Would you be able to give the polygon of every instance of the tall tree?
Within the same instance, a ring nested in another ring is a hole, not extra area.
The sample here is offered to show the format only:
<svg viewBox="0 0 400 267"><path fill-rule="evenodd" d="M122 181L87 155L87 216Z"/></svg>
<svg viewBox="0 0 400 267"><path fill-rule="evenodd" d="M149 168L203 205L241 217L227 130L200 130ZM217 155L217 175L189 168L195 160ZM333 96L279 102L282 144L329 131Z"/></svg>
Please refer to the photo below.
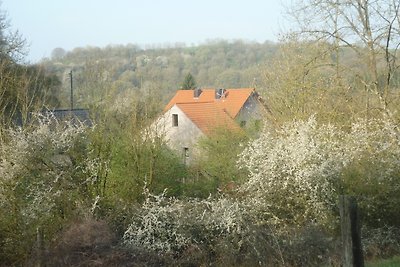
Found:
<svg viewBox="0 0 400 267"><path fill-rule="evenodd" d="M191 73L188 73L185 77L181 87L184 90L191 90L195 88L196 87L196 83L194 78Z"/></svg>
<svg viewBox="0 0 400 267"><path fill-rule="evenodd" d="M0 61L9 60L15 62L21 60L26 53L26 41L21 35L18 31L13 31L15 32L9 30L10 26L9 22L6 15L4 11L0 9ZM1 6L1 1L0 4Z"/></svg>
<svg viewBox="0 0 400 267"><path fill-rule="evenodd" d="M365 103L367 116L371 108L379 108L390 114L389 106L393 89L398 86L393 78L399 75L397 59L400 42L400 19L399 14L400 0L299 0L294 3L291 13L300 27L296 33L305 40L322 41L332 44L329 53L335 58L336 70L336 76L338 80L349 77L365 90L366 94ZM343 53L347 51L352 51L357 57L357 62L346 62ZM377 98L376 106L372 107L371 97Z"/></svg>
<svg viewBox="0 0 400 267"><path fill-rule="evenodd" d="M4 12L0 9L0 124L9 125L16 122L20 123L24 123L27 119L29 112L42 109L43 107L52 108L58 105L56 94L57 89L60 85L59 79L54 76L50 77L44 73L42 69L38 66L28 66L21 63L26 52L25 47L26 42L18 32L13 32L9 31L9 24L6 16Z"/></svg>
<svg viewBox="0 0 400 267"><path fill-rule="evenodd" d="M324 51L330 50L330 44L318 42L312 43L288 38L281 46L272 60L264 69L259 91L266 100L267 108L272 112L267 116L271 116L270 120L274 121L279 124L296 119L306 119L312 115L317 114L317 118L324 121L341 123L346 121L360 113L359 97L343 83L338 85L335 78L335 69L331 57L328 55L323 56Z"/></svg>

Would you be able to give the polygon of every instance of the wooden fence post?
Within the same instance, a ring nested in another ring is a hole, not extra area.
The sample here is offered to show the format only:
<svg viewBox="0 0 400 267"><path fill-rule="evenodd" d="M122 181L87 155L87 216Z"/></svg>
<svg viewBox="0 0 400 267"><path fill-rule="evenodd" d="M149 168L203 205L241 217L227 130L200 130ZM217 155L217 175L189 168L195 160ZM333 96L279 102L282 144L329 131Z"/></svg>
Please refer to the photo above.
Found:
<svg viewBox="0 0 400 267"><path fill-rule="evenodd" d="M364 263L362 247L361 240L361 233L358 212L358 208L357 203L354 197L346 196L339 196L339 208L341 220L341 226L342 248L342 267L364 267Z"/></svg>
<svg viewBox="0 0 400 267"><path fill-rule="evenodd" d="M41 228L37 227L36 232L36 260L35 265L36 267L40 267L44 266L43 263L43 232Z"/></svg>

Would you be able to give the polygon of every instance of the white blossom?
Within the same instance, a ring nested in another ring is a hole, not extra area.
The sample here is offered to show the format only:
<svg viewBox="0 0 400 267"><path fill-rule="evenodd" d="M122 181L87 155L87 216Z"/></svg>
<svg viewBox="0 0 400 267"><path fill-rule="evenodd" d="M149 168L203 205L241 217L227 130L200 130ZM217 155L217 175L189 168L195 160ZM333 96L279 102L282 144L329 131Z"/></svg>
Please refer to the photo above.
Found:
<svg viewBox="0 0 400 267"><path fill-rule="evenodd" d="M329 220L329 214L336 204L337 195L341 189L343 170L358 160L365 156L382 171L376 179L388 178L399 163L400 153L399 132L396 124L387 119L361 120L354 123L349 132L330 125L319 125L313 116L308 121L297 121L287 124L275 132L265 130L259 138L251 142L241 155L238 163L241 167L249 169L249 180L240 187L240 191L249 195L250 206L263 212L273 221L282 223L289 218L294 222L310 221L323 222Z"/></svg>

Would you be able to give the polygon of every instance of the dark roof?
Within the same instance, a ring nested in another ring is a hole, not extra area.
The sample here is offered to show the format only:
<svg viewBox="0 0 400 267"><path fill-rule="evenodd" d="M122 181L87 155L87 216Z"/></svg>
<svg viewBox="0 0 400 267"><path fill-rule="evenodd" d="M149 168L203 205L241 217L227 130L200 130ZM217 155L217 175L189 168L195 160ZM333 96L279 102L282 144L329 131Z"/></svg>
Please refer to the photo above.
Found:
<svg viewBox="0 0 400 267"><path fill-rule="evenodd" d="M80 120L81 121L86 121L90 120L89 111L88 109L72 109L74 110L67 109L61 110L63 109L60 109L56 110L51 110L50 112L58 119L62 120L69 119L71 116Z"/></svg>
<svg viewBox="0 0 400 267"><path fill-rule="evenodd" d="M54 116L54 117L57 121L64 122L70 122L74 123L74 124L79 122L84 124L87 126L91 127L93 124L88 109L75 109L71 110L69 109L56 109L54 110L46 110L41 112L43 115L48 116Z"/></svg>
<svg viewBox="0 0 400 267"><path fill-rule="evenodd" d="M89 111L88 109L74 109L72 110L68 109L64 109L66 110L58 109L60 110L55 110L51 111L57 120L63 121L72 120L73 122L77 122L78 121L83 123L88 126L92 126L92 122L90 118Z"/></svg>

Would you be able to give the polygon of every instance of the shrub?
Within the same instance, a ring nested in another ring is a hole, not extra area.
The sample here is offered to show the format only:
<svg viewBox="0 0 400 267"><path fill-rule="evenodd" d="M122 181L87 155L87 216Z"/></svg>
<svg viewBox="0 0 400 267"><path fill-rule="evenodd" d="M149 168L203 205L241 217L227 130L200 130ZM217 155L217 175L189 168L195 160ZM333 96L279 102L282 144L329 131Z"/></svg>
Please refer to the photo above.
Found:
<svg viewBox="0 0 400 267"><path fill-rule="evenodd" d="M394 196L398 194L399 175L400 141L397 125L389 119L372 119L368 121L362 120L356 121L349 130L343 130L331 125L320 125L312 116L308 121L296 121L288 124L274 132L266 130L259 138L249 144L241 156L239 164L250 171L249 180L241 186L240 191L251 196L252 207L262 216L261 220L265 220L278 225L306 225L310 223L316 223L328 226L334 226L337 213L336 203L339 194L350 194L358 196L362 213L366 215L366 223L373 224L376 217L381 222L394 223L399 221L399 200ZM390 212L394 216L384 216L384 204L390 206Z"/></svg>
<svg viewBox="0 0 400 267"><path fill-rule="evenodd" d="M215 264L219 266L251 265L272 266L316 266L323 263L336 262L336 253L332 257L331 252L336 250L336 243L331 234L325 231L321 227L313 226L283 231L265 222L260 222L250 207L245 205L244 199L236 199L222 195L202 200L196 199L179 200L165 197L165 195L156 196L148 194L144 203L137 211L137 216L134 217L124 236L124 244L134 251L139 248L143 248L152 253L173 257L172 265L188 266L209 265Z"/></svg>
<svg viewBox="0 0 400 267"><path fill-rule="evenodd" d="M253 197L248 199L257 213L261 216L260 220L280 225L300 224L306 224L312 221L323 223L331 221L330 212L335 204L336 189L334 185L340 173L340 169L350 160L343 153L341 145L342 133L330 125L319 126L313 117L306 121L297 121L286 125L276 132L264 131L260 137L249 144L249 145L241 155L239 163L242 167L249 170L249 180L241 186L240 191Z"/></svg>
<svg viewBox="0 0 400 267"><path fill-rule="evenodd" d="M132 218L132 222L124 234L124 243L131 247L141 247L161 253L179 255L182 251L191 246L197 246L209 248L213 246L218 239L231 235L236 235L240 236L244 234L246 226L243 222L245 213L244 207L238 202L228 198L220 198L200 200L195 199L179 200L175 198L167 198L164 194L155 196L146 191L146 198L141 207L137 210L137 214Z"/></svg>
<svg viewBox="0 0 400 267"><path fill-rule="evenodd" d="M392 227L384 226L385 227L375 228L363 227L362 232L362 243L365 257L368 259L384 258L400 254L400 229L396 227Z"/></svg>
<svg viewBox="0 0 400 267"><path fill-rule="evenodd" d="M51 247L49 252L45 256L46 264L52 266L70 264L82 262L85 258L89 258L95 254L109 249L115 242L115 236L108 226L104 221L97 221L91 218L87 218L81 221L76 221L72 223L59 234L56 242Z"/></svg>
<svg viewBox="0 0 400 267"><path fill-rule="evenodd" d="M140 247L157 252L166 253L175 253L183 248L188 244L188 240L180 231L182 220L180 220L179 215L183 210L179 201L173 198L167 199L164 194L158 195L152 195L146 190L145 192L146 198L140 209L133 219L133 221L125 232L123 238L125 244L131 247Z"/></svg>
<svg viewBox="0 0 400 267"><path fill-rule="evenodd" d="M390 194L397 191L400 150L399 135L395 124L388 119L360 120L354 123L350 129L340 129L331 125L321 125L312 117L306 121L295 121L274 132L266 130L244 150L238 163L249 171L248 180L227 195L222 194L204 199L178 199L147 194L146 200L133 219L124 236L125 243L131 247L141 247L167 255L174 255L177 263L185 263L184 257L189 257L199 264L236 265L306 266L319 266L325 264L338 264L339 258L338 212L336 206L338 195L349 193L358 195L361 211L366 220L365 225L374 226L374 219L364 214L378 214L382 224L394 221L378 212L383 203L389 203L393 214L400 213L397 194ZM371 238L368 251L381 241ZM364 173L372 175L360 175Z"/></svg>
<svg viewBox="0 0 400 267"><path fill-rule="evenodd" d="M219 191L224 190L231 185L241 184L247 175L244 169L239 169L236 163L238 156L244 149L243 143L247 142L248 138L244 132L232 131L222 128L215 131L209 136L201 138L198 145L199 153L198 157L196 160L196 166L192 167L200 176L191 185L192 189L197 189L201 193L198 195L206 195L213 194ZM201 185L196 188L197 184Z"/></svg>
<svg viewBox="0 0 400 267"><path fill-rule="evenodd" d="M45 254L42 260L42 264L46 266L138 266L165 266L169 264L170 259L167 257L162 257L154 253L149 252L139 248L129 251L119 246L115 235L108 225L105 221L100 221L89 217L82 220L75 221L70 224L61 232L60 232L50 248ZM30 259L30 264L34 260Z"/></svg>
<svg viewBox="0 0 400 267"><path fill-rule="evenodd" d="M32 127L2 130L0 144L0 215L0 235L5 241L0 248L0 261L12 264L20 264L28 255L36 239L37 232L44 232L45 240L50 240L55 233L60 230L65 222L85 211L84 207L91 201L89 175L87 174L89 163L86 159L87 151L85 150L87 142L85 136L86 126L68 123L61 123L52 118L39 117Z"/></svg>

